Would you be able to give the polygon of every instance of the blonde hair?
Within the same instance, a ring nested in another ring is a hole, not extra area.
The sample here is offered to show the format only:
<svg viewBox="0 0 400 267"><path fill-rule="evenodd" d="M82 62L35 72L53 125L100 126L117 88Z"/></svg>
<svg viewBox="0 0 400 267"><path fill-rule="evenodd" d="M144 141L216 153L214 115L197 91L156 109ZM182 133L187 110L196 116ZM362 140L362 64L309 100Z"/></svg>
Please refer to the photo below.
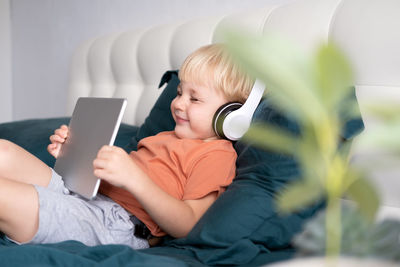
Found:
<svg viewBox="0 0 400 267"><path fill-rule="evenodd" d="M179 79L182 81L189 81L202 86L208 86L218 91L223 93L226 98L231 102L237 102L244 103L249 95L255 79L250 78L237 64L235 64L223 44L212 44L201 47L195 51L186 58L179 71Z"/></svg>

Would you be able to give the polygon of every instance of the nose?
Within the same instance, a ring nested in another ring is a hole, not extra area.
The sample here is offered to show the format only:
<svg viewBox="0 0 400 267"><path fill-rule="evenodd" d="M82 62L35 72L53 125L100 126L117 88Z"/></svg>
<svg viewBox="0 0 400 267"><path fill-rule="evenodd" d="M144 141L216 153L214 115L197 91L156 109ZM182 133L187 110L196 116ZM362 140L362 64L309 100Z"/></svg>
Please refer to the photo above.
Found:
<svg viewBox="0 0 400 267"><path fill-rule="evenodd" d="M184 110L186 105L185 102L184 98L182 96L178 97L180 96L176 97L174 100L174 103L175 109L182 110Z"/></svg>

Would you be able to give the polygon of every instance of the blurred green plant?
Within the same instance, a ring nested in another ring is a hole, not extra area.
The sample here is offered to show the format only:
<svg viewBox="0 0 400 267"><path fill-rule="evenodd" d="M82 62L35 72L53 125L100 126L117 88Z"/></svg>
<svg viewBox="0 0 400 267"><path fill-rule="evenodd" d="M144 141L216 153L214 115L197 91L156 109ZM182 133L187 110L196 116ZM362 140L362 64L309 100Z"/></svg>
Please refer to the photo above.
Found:
<svg viewBox="0 0 400 267"><path fill-rule="evenodd" d="M247 72L263 81L268 86L265 93L274 104L299 123L301 130L301 135L297 136L271 125L257 124L251 126L244 139L262 147L293 155L298 162L301 169L302 178L286 186L277 198L278 208L285 213L294 212L322 199L326 199L326 216L325 220L326 244L326 255L335 257L340 254L342 233L341 214L341 199L345 196L353 200L366 221L373 223L379 204L379 197L373 185L363 176L361 172L349 165L348 158L349 145L341 145L340 132L346 120L360 116L358 105L354 98L349 98L353 89L353 75L349 62L340 50L332 43L322 44L315 54L309 55L295 47L289 42L275 36L267 35L261 37L235 31L227 31L225 37L227 41L229 50Z"/></svg>

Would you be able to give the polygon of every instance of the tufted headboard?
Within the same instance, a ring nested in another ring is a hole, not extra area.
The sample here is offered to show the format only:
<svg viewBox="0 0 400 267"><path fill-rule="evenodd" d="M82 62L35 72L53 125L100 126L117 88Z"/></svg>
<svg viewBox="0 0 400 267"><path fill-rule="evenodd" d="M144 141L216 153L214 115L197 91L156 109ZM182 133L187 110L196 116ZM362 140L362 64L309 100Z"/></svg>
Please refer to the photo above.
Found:
<svg viewBox="0 0 400 267"><path fill-rule="evenodd" d="M111 34L94 38L83 43L77 48L72 60L67 102L67 115L71 114L77 98L81 96L124 97L128 99L128 106L123 121L128 124L141 125L161 91L157 89L160 78L166 70L178 69L186 56L200 46L218 41L216 33L221 27L232 24L258 34L274 31L292 40L306 51L311 51L322 42L332 39L346 53L352 62L356 75L356 92L367 131L374 126L374 121L363 112L363 103L369 99L384 101L388 99L400 101L400 18L397 14L400 10L400 0L297 0L286 4L266 6L260 9L247 11L240 13L173 23L149 28ZM384 208L381 213L385 216L400 216L400 198L397 193L400 183L398 179L400 170L396 169L389 172L374 174L375 179L383 193ZM359 157L363 154L355 149L354 154Z"/></svg>

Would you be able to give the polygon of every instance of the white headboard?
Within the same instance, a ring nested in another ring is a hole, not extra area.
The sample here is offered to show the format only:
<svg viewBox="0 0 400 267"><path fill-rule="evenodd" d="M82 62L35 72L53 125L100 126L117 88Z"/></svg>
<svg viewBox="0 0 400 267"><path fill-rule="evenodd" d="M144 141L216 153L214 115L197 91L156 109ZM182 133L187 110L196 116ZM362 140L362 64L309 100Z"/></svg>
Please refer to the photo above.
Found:
<svg viewBox="0 0 400 267"><path fill-rule="evenodd" d="M111 34L86 41L77 49L72 61L70 82L68 91L67 110L71 114L77 98L81 96L126 97L129 104L123 122L139 126L144 120L161 91L157 89L160 78L165 71L179 68L185 57L196 48L216 41L215 32L224 25L233 24L259 34L269 31L276 31L295 42L307 51L314 49L318 44L329 39L333 40L342 48L352 61L356 74L356 92L362 112L364 100L381 98L400 99L400 15L400 0L298 0L286 4L271 6L238 14L228 14L224 16L185 21L145 29ZM399 179L400 171L398 170L390 175L385 176L386 181L382 182L382 173L375 177L383 190L384 202L390 212L392 207L400 207L400 198L397 193L400 184ZM367 130L374 126L370 118L362 114Z"/></svg>

